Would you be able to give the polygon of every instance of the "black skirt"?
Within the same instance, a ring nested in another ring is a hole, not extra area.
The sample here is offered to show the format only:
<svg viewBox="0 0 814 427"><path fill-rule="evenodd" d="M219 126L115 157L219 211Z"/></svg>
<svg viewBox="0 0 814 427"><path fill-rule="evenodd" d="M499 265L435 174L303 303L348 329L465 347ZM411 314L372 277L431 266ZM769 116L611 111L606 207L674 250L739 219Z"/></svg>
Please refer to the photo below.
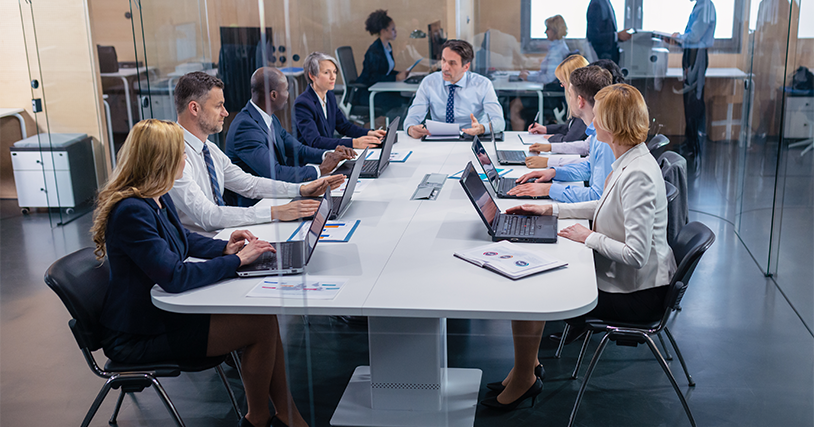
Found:
<svg viewBox="0 0 814 427"><path fill-rule="evenodd" d="M149 335L133 334L104 328L104 336L102 343L105 355L112 360L124 363L152 363L160 361L166 361L201 358L206 357L210 320L210 314L187 314L165 313L167 332L155 335Z"/></svg>

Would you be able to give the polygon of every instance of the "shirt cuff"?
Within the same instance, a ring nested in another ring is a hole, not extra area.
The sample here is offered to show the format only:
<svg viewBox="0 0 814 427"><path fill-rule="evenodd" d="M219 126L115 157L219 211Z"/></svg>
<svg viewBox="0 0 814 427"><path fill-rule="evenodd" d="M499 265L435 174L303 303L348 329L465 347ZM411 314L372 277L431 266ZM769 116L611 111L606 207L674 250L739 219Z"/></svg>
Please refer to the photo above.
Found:
<svg viewBox="0 0 814 427"><path fill-rule="evenodd" d="M312 164L308 164L308 166L315 168L317 176L317 178L320 178L322 176L320 168L316 165ZM324 153L323 155L323 161L324 159Z"/></svg>
<svg viewBox="0 0 814 427"><path fill-rule="evenodd" d="M552 206L552 216L559 216L559 210L558 203L554 203L550 206Z"/></svg>
<svg viewBox="0 0 814 427"><path fill-rule="evenodd" d="M560 201L564 200L563 198L563 194L566 188L565 186L561 184L553 183L549 189L549 198L555 200Z"/></svg>
<svg viewBox="0 0 814 427"><path fill-rule="evenodd" d="M301 184L292 184L288 189L288 196L291 198L299 197L302 196L301 191L301 187L305 184L299 183Z"/></svg>
<svg viewBox="0 0 814 427"><path fill-rule="evenodd" d="M600 233L593 231L595 232L593 232L587 236L585 243L586 246L591 249L595 249L599 248L600 244L601 237Z"/></svg>

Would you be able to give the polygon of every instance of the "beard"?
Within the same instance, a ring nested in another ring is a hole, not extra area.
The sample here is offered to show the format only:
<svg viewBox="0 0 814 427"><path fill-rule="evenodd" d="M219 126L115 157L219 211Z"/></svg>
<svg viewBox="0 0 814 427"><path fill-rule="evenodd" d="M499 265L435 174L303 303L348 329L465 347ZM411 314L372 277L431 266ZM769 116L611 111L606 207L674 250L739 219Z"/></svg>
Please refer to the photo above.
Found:
<svg viewBox="0 0 814 427"><path fill-rule="evenodd" d="M223 128L222 124L216 119L214 120L208 120L203 117L198 117L198 127L208 135L216 134L221 132Z"/></svg>

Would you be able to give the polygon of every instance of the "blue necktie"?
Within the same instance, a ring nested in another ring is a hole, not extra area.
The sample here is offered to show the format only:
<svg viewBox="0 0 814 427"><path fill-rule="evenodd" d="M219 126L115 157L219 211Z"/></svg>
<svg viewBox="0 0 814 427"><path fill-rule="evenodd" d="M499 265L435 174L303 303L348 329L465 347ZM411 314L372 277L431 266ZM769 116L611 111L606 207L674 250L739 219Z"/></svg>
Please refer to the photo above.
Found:
<svg viewBox="0 0 814 427"><path fill-rule="evenodd" d="M205 142L202 149L208 172L212 189L214 200L218 206L224 206L225 204L219 188L216 172L212 158L209 150Z"/></svg>
<svg viewBox="0 0 814 427"><path fill-rule="evenodd" d="M453 84L449 86L449 92L446 110L446 123L454 123L454 93L457 86Z"/></svg>

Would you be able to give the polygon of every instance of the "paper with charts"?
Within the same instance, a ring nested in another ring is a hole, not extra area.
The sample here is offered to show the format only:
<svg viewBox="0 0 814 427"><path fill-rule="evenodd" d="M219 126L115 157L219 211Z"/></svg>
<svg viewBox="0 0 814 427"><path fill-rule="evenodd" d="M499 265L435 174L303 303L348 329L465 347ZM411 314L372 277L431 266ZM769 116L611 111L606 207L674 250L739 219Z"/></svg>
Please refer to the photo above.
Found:
<svg viewBox="0 0 814 427"><path fill-rule="evenodd" d="M319 238L321 242L348 242L360 224L360 220L352 220L348 221L327 221ZM311 221L303 221L294 233L289 237L288 241L297 240L305 240L306 234L310 227Z"/></svg>
<svg viewBox="0 0 814 427"><path fill-rule="evenodd" d="M398 151L400 152L391 151L390 158L390 162L395 163L401 163L405 162L410 156L413 152L411 151ZM366 160L379 160L381 154L381 150L372 150L367 154Z"/></svg>
<svg viewBox="0 0 814 427"><path fill-rule="evenodd" d="M326 300L331 300L335 298L347 281L347 278L334 278L322 276L311 276L303 275L289 277L269 276L260 281L246 296L249 297L257 297L295 299Z"/></svg>
<svg viewBox="0 0 814 427"><path fill-rule="evenodd" d="M524 250L521 246L507 241L502 241L455 253L454 256L512 279L517 279L540 272L568 265L567 263L554 259L549 258L539 253Z"/></svg>

